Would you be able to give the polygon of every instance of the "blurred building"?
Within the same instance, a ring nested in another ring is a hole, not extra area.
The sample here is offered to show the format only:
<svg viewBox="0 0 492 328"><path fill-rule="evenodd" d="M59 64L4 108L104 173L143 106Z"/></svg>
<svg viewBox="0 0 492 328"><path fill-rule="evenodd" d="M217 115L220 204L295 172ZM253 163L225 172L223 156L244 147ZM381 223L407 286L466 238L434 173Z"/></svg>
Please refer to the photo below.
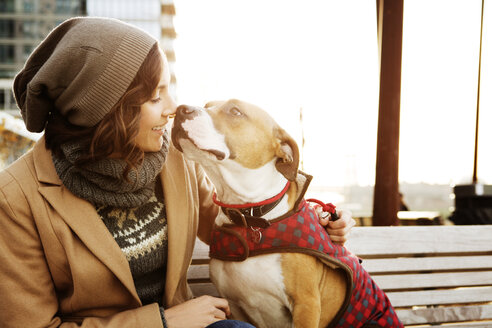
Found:
<svg viewBox="0 0 492 328"><path fill-rule="evenodd" d="M85 15L86 11L85 6L86 1L82 0L4 0L0 2L0 109L12 111L16 108L11 92L11 87L12 79L18 71L22 68L25 61L31 52L48 33L51 29L64 20L72 16Z"/></svg>
<svg viewBox="0 0 492 328"><path fill-rule="evenodd" d="M14 76L23 66L28 57L34 49L46 36L51 30L66 19L76 16L100 16L116 18L137 26L145 30L159 40L170 64L171 76L170 92L176 96L176 79L174 73L174 67L175 57L173 43L176 36L173 23L175 9L173 0L16 0L0 0L0 148L0 169L5 165L11 162L27 149L36 138L25 131L16 106L11 89Z"/></svg>
<svg viewBox="0 0 492 328"><path fill-rule="evenodd" d="M12 79L21 68L31 52L48 33L57 25L68 18L76 16L101 16L117 18L137 26L145 30L161 41L161 45L167 56L171 67L172 79L171 92L175 93L175 84L174 67L175 56L173 48L173 41L176 36L173 24L173 19L175 12L173 0L141 0L137 1L131 0L1 0L0 5L0 110L6 110L11 113L17 112L11 91Z"/></svg>

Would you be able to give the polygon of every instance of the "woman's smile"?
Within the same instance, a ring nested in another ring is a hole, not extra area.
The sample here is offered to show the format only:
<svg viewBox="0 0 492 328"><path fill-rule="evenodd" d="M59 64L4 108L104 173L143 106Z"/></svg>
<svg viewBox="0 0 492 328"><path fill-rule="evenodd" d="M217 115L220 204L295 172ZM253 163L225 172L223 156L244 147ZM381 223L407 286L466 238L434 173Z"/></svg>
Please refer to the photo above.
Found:
<svg viewBox="0 0 492 328"><path fill-rule="evenodd" d="M161 57L163 61L163 68L160 81L151 98L143 104L141 106L141 111L139 129L135 142L138 147L145 152L158 152L162 147L166 127L169 117L175 113L177 105L169 93L168 87L170 82L170 76L169 67L164 55L161 50Z"/></svg>

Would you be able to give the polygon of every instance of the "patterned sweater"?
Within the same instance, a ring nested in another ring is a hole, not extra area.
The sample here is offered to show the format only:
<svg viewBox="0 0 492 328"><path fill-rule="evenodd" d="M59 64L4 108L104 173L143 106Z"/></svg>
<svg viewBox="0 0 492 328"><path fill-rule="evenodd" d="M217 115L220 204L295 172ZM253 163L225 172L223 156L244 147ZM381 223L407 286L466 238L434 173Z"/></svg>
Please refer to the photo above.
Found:
<svg viewBox="0 0 492 328"><path fill-rule="evenodd" d="M160 182L158 182L152 195L146 203L139 207L133 208L117 208L110 206L103 206L96 208L98 213L124 254L129 263L137 292L143 304L157 303L162 305L166 274L167 258L167 224L163 193Z"/></svg>

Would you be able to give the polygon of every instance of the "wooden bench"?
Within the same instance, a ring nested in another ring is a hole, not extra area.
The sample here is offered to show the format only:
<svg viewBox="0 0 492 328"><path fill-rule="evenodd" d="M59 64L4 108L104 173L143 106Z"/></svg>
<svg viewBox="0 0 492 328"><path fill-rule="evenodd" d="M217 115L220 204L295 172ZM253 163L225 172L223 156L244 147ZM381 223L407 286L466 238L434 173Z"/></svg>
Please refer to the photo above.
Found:
<svg viewBox="0 0 492 328"><path fill-rule="evenodd" d="M443 220L439 211L398 211L397 215L400 225L443 225Z"/></svg>
<svg viewBox="0 0 492 328"><path fill-rule="evenodd" d="M381 288L385 290L405 327L432 327L438 325L453 327L492 327L492 224L479 226L409 226L387 227L354 227L346 246L353 252L362 258L365 269L370 273ZM208 250L206 245L199 242L195 248L194 256L188 278L195 295L217 295L217 291L209 280L208 267Z"/></svg>

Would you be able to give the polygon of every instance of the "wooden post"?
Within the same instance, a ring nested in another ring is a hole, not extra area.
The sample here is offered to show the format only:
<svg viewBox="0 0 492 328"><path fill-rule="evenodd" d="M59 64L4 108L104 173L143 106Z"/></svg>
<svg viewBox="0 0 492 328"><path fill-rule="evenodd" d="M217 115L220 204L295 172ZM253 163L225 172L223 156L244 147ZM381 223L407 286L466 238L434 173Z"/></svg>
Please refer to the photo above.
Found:
<svg viewBox="0 0 492 328"><path fill-rule="evenodd" d="M373 225L381 226L386 225L399 225L397 214L399 208L399 190L398 175L399 141L400 99L402 44L403 14L403 0L377 0L379 57L380 63L380 88L377 149L373 212Z"/></svg>
<svg viewBox="0 0 492 328"><path fill-rule="evenodd" d="M475 185L478 181L477 169L478 163L478 158L479 124L480 97L481 72L482 50L483 28L484 6L484 0L482 0L481 13L481 18L480 41L479 54L478 77L477 94L476 117L475 132L474 155L474 159L473 172L472 181Z"/></svg>

